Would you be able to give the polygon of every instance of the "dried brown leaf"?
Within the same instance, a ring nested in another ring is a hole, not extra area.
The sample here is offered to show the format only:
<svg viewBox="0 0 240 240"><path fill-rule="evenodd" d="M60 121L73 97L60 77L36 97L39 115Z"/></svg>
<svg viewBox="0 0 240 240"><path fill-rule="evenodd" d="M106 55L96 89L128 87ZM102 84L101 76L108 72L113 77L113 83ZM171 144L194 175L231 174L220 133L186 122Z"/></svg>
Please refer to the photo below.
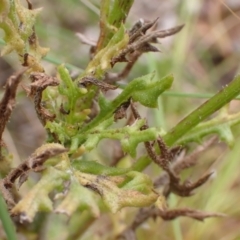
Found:
<svg viewBox="0 0 240 240"><path fill-rule="evenodd" d="M133 51L145 52L146 50L146 46L148 46L148 50L153 51L157 51L157 48L154 47L148 44L157 42L158 37L159 38L164 38L173 35L177 33L182 29L184 25L181 25L174 28L169 29L165 30L161 30L153 31L149 33L147 33L146 34L147 28L145 32L140 27L135 33L134 32L130 38L129 45L124 49L120 52L120 54L112 59L111 64L113 67L117 62L121 62L126 59L127 59L127 54L135 52ZM150 25L155 23L157 21L156 20L152 22L151 21Z"/></svg>
<svg viewBox="0 0 240 240"><path fill-rule="evenodd" d="M111 85L103 81L100 81L93 77L88 77L90 76L82 78L80 82L79 83L80 86L82 86L86 87L90 85L94 85L98 87L103 91L114 90L118 88L117 86Z"/></svg>
<svg viewBox="0 0 240 240"><path fill-rule="evenodd" d="M218 138L214 137L204 143L202 144L204 145L199 146L190 154L186 156L184 152L182 152L180 156L173 162L172 167L176 175L178 175L182 170L195 166L197 163L199 156L210 147L214 144L215 144L217 139ZM165 172L161 174L160 177L155 180L154 185L156 187L164 186L165 185L169 184L169 177L167 173ZM179 150L176 150L176 152L172 152L173 156L177 156L175 155L178 154Z"/></svg>
<svg viewBox="0 0 240 240"><path fill-rule="evenodd" d="M203 185L209 179L212 174L212 172L205 175L193 183L192 184L189 180L182 184L180 184L180 179L178 178L173 177L170 175L170 181L169 186L166 187L165 191L165 195L167 195L171 192L172 192L180 196L185 197L193 195L193 190ZM172 177L172 180L171 178Z"/></svg>
<svg viewBox="0 0 240 240"><path fill-rule="evenodd" d="M142 19L141 19L135 24L134 25L130 31L129 32L129 44L133 43L137 39L145 34L146 34L147 30L148 30L154 26L158 20L159 18L156 19L152 21L148 22L147 22Z"/></svg>
<svg viewBox="0 0 240 240"><path fill-rule="evenodd" d="M29 95L34 98L35 109L39 118L43 125L45 125L47 120L52 121L55 117L56 116L52 114L47 111L47 109L43 108L41 104L42 98L42 92L49 86L57 86L59 83L58 79L54 77L49 76L44 73L33 72L30 77L32 81L32 83L30 86L30 91Z"/></svg>
<svg viewBox="0 0 240 240"><path fill-rule="evenodd" d="M123 103L118 107L114 113L114 120L115 122L120 119L125 118L126 118L127 114L126 116L126 112L130 104L130 98L129 100Z"/></svg>
<svg viewBox="0 0 240 240"><path fill-rule="evenodd" d="M173 209L165 211L163 211L157 210L155 214L165 220L171 220L175 219L179 217L189 217L195 219L199 221L202 221L207 218L214 217L224 217L227 215L220 213L211 213L205 212L198 210L186 208L182 209Z"/></svg>

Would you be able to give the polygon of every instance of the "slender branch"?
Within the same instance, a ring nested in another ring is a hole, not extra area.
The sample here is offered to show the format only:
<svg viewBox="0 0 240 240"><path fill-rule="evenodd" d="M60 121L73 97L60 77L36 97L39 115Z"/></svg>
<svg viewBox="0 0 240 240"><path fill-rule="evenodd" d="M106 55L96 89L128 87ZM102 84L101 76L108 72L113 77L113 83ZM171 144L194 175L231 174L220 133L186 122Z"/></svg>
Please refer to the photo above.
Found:
<svg viewBox="0 0 240 240"><path fill-rule="evenodd" d="M200 106L186 117L171 130L164 136L164 140L166 144L170 146L172 145L179 139L194 127L218 110L233 99L234 98L239 95L240 91L240 75L238 75L230 84L221 90L214 96Z"/></svg>

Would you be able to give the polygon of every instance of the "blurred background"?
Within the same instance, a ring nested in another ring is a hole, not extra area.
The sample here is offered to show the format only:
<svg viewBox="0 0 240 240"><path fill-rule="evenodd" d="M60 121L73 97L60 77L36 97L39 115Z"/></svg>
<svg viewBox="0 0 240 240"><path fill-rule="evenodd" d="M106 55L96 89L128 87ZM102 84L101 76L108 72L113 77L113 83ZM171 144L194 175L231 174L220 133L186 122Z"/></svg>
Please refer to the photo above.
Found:
<svg viewBox="0 0 240 240"><path fill-rule="evenodd" d="M158 29L166 29L185 23L183 30L176 35L164 39L156 46L162 51L158 53L149 53L142 56L134 67L130 75L122 82L126 82L136 77L155 71L158 78L172 73L175 79L172 89L163 95L159 100L159 109L142 111L148 118L150 125L161 127L168 130L213 94L231 81L240 69L240 0L172 0L168 1L154 0L136 0L127 20L127 25L129 29L138 19L152 20L159 17ZM239 204L240 192L240 143L239 132L240 128L236 126L234 130L236 140L234 146L230 149L223 143L217 143L200 157L197 174L207 169L212 169L216 171L215 177L208 183L198 190L192 198L179 198L171 195L170 202L170 207L189 207L212 212L220 212L228 214L226 218L207 220L203 223L184 218L169 222L164 222L158 218L156 221L150 220L138 230L138 239L197 239L212 239L225 240L240 239L240 208ZM96 41L99 33L99 1L95 0L40 0L32 0L33 8L43 8L36 25L36 30L41 46L50 48L49 54L43 61L46 72L51 75L56 74L56 66L65 62L73 75L79 74L86 67L89 60L89 47L82 44L75 33L79 32ZM34 107L30 99L26 98L24 92L20 88L17 100L17 104L4 135L4 139L13 155L15 167L45 141L45 133L35 113ZM1 89L9 76L21 67L14 53L0 58L0 83ZM107 231L109 224L97 221L94 226L97 230L96 239L101 239L101 231ZM238 112L240 108L239 100L233 100L230 105L230 112ZM117 65L113 71L119 71L123 66ZM56 232L56 239L61 239L60 234ZM0 39L3 38L3 32L0 30ZM191 169L188 174L194 175ZM0 49L3 45L3 41L1 41ZM80 239L91 239L86 237Z"/></svg>

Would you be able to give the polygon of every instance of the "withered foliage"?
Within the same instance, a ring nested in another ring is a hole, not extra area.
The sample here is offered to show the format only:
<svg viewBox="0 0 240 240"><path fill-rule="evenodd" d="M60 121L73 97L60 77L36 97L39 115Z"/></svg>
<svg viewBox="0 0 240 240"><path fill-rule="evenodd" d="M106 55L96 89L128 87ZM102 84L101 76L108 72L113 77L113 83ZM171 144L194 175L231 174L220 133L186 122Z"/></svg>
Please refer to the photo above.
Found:
<svg viewBox="0 0 240 240"><path fill-rule="evenodd" d="M2 139L2 135L8 121L9 121L12 111L15 106L15 104L16 100L15 100L17 88L21 80L21 78L26 69L24 69L18 73L17 74L12 76L8 79L6 84L5 87L5 91L2 99L0 103L0 161L2 156L1 151L1 147L4 146L3 140Z"/></svg>
<svg viewBox="0 0 240 240"><path fill-rule="evenodd" d="M163 195L167 199L171 192L182 197L191 196L194 190L204 184L208 180L212 173L208 173L193 183L188 179L182 184L179 175L182 170L195 166L201 153L211 146L216 142L216 137L213 138L206 142L203 146L199 147L188 156L182 154L181 158L177 160L178 155L184 150L179 146L169 149L160 136L159 136L156 142L145 142L144 144L149 157L160 167L164 170L158 179L155 180L154 184L154 188L163 187ZM147 208L143 208L139 210L131 224L118 236L118 239L132 240L136 240L135 231L139 226L150 218L156 219L158 217L166 221L173 220L178 217L189 217L202 222L205 218L214 217L224 217L224 214L204 212L199 210L186 208L178 209L169 209L163 204L164 208L160 209L154 206ZM131 106L132 113L136 120L141 118L141 117L132 101ZM141 130L148 128L146 123Z"/></svg>
<svg viewBox="0 0 240 240"><path fill-rule="evenodd" d="M136 216L134 220L131 225L118 236L118 239L133 240L137 239L136 238L135 234L135 230L143 223L148 219L151 218L155 219L159 216L162 220L167 221L173 220L179 217L188 217L199 221L203 221L207 218L214 217L225 217L225 215L224 214L205 212L193 209L185 208L178 209L164 210L157 209L156 207L151 207L149 208L141 209Z"/></svg>
<svg viewBox="0 0 240 240"><path fill-rule="evenodd" d="M177 33L182 29L184 25L181 25L177 27L165 30L156 30L158 18L153 21L145 21L141 19L128 31L129 37L129 41L128 45L125 49L121 51L119 55L114 57L111 61L111 65L114 66L118 62L127 62L127 63L123 70L119 73L106 73L104 81L106 82L113 83L127 77L135 64L139 58L143 53L150 52L159 52L159 49L151 44L158 43L158 39L167 37L173 35Z"/></svg>
<svg viewBox="0 0 240 240"><path fill-rule="evenodd" d="M117 86L111 85L103 81L100 81L94 78L95 77L88 77L90 76L82 78L80 82L79 81L79 86L81 86L85 87L93 85L98 87L99 89L103 91L114 90L118 88Z"/></svg>
<svg viewBox="0 0 240 240"><path fill-rule="evenodd" d="M154 43L158 43L157 39L160 38L164 38L168 36L174 35L182 29L184 25L181 25L177 27L165 30L159 30L153 31L148 33L147 30L154 26L154 24L156 24L157 19L153 21L148 23L146 23L141 20L137 23L129 33L130 37L129 43L127 47L123 50L121 52L118 56L114 57L111 62L112 66L113 66L118 62L128 62L128 54L131 54L137 51L142 53L147 52L154 52L159 51L156 47L151 44Z"/></svg>
<svg viewBox="0 0 240 240"><path fill-rule="evenodd" d="M130 98L129 100L120 105L115 111L114 114L114 120L116 121L123 118L126 118L127 116L126 112L130 104Z"/></svg>
<svg viewBox="0 0 240 240"><path fill-rule="evenodd" d="M160 135L156 141L159 148L161 154L160 155L156 153L154 143L146 142L144 143L145 145L146 150L149 156L153 161L154 162L166 172L169 178L169 184L165 186L164 193L166 197L172 192L178 195L184 197L193 195L192 191L197 188L204 184L209 178L212 174L213 173L209 173L203 176L196 181L192 183L189 179L183 183L181 183L180 179L175 172L173 166L172 168L172 164L174 160L174 155L173 153L177 152L175 148L174 151L169 150L167 146L164 142ZM131 104L131 108L134 116L137 120L141 118L136 108L133 104ZM143 125L145 126L142 126L141 130L148 128L148 125Z"/></svg>
<svg viewBox="0 0 240 240"><path fill-rule="evenodd" d="M27 180L29 171L32 170L30 171L38 172L44 169L43 164L44 162L50 158L67 151L65 148L60 145L56 144L52 144L54 145L49 145L46 147L43 145L41 149L39 149L35 152L26 160L22 163L16 168L11 170L7 176L4 179L0 180L0 189L5 200L10 210L15 204L15 203L12 196L11 190L13 187L13 185L18 178L18 187L19 187Z"/></svg>
<svg viewBox="0 0 240 240"><path fill-rule="evenodd" d="M201 154L215 144L216 144L217 141L217 137L214 137L212 138L196 148L193 152L187 155L186 156L186 151L183 150L180 155L174 158L176 158L172 164L172 167L176 175L180 174L182 171L188 168L190 168L196 165ZM154 181L154 185L155 187L159 187L166 186L168 183L169 185L169 177L167 173L165 172L164 172ZM173 156L177 156L175 155L179 153L174 153Z"/></svg>
<svg viewBox="0 0 240 240"><path fill-rule="evenodd" d="M31 86L30 84L29 96L33 98L34 99L35 109L38 116L38 117L43 125L45 125L48 119L50 121L54 120L55 116L55 115L48 112L47 109L44 108L42 102L42 92L49 86L57 86L59 83L58 79L56 77L52 77L47 75L44 73L33 72L32 74L31 72L30 78L32 81Z"/></svg>
<svg viewBox="0 0 240 240"><path fill-rule="evenodd" d="M190 180L186 181L183 183L180 182L180 179L176 174L171 166L171 163L173 159L173 157L171 153L168 149L166 145L161 137L157 138L157 143L161 152L161 156L159 156L153 152L152 152L152 156L154 156L154 162L158 163L168 174L169 176L169 186L166 187L164 191L165 195L167 196L170 192L174 192L176 194L180 196L190 196L192 195L192 191L197 188L204 184L209 178L212 174L213 173L209 173L205 175L200 178L195 182L192 183ZM147 150L152 151L152 149Z"/></svg>
<svg viewBox="0 0 240 240"><path fill-rule="evenodd" d="M19 177L18 186L19 187L27 180L28 174L30 170L37 172L43 169L43 163L49 158L59 154L67 150L60 145L58 147L54 146L46 148L42 150L36 152L30 156L27 160L22 163L16 168L11 170L7 175L7 176L0 181L0 189L5 200L10 210L15 204L14 199L11 190L15 182ZM2 151L1 147L5 146L2 139L2 135L8 121L9 121L12 111L15 106L17 88L21 80L22 76L27 69L25 68L16 74L11 76L7 81L5 88L4 94L0 103L0 158L2 158ZM50 120L50 116L45 109L41 106L42 94L43 90L48 86L54 86L58 85L58 79L49 77L42 73L31 73L32 84L30 86L30 90L28 90L29 95L34 98L35 107L39 117L45 124L46 119Z"/></svg>

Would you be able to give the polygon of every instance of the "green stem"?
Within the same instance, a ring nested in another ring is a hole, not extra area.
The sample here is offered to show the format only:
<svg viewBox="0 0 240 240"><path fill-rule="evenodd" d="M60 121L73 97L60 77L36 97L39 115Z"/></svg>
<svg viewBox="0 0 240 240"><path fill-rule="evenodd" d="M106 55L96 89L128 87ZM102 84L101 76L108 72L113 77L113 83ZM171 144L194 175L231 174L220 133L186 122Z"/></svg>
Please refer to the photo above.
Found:
<svg viewBox="0 0 240 240"><path fill-rule="evenodd" d="M168 146L172 146L176 142L183 136L201 122L218 110L237 96L239 95L240 91L240 74L234 78L234 79L229 85L224 88L211 98L187 116L181 121L165 135L163 137L164 141ZM149 157L146 156L141 158L133 165L133 169L137 171L141 171L147 167L151 162Z"/></svg>
<svg viewBox="0 0 240 240"><path fill-rule="evenodd" d="M221 90L215 95L191 113L181 121L171 130L164 136L164 139L167 145L171 146L179 139L184 135L190 130L208 117L218 110L237 96L239 95L240 91L240 75L238 75L230 84Z"/></svg>
<svg viewBox="0 0 240 240"><path fill-rule="evenodd" d="M100 34L97 45L97 49L96 52L97 52L106 46L114 34L117 29L121 26L121 24L125 22L134 0L113 0L115 1L109 0L103 0L101 1L100 20L100 27L101 29Z"/></svg>
<svg viewBox="0 0 240 240"><path fill-rule="evenodd" d="M13 223L10 217L8 212L7 207L2 197L2 195L0 192L0 218L2 222L3 227L7 236L7 239L10 240L17 240L16 233Z"/></svg>
<svg viewBox="0 0 240 240"><path fill-rule="evenodd" d="M193 93L177 92L170 91L166 91L161 95L175 97L180 98L178 97L183 98L195 98L204 99L208 99L214 96L214 94L210 93ZM233 99L237 99L240 100L240 97L238 96L235 98Z"/></svg>

